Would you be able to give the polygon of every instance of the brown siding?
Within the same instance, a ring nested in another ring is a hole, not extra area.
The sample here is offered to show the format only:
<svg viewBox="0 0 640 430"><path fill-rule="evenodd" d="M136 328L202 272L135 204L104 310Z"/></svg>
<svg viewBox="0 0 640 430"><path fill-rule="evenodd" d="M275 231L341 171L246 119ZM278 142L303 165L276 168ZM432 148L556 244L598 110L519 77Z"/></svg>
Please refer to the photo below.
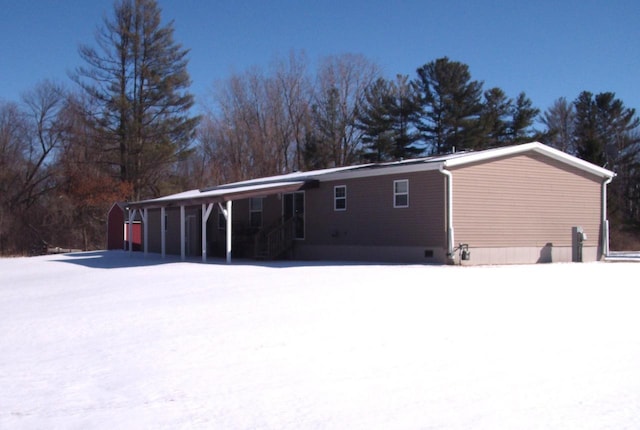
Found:
<svg viewBox="0 0 640 430"><path fill-rule="evenodd" d="M443 175L435 171L381 176L320 183L319 188L306 191L306 236L305 245L409 246L442 247L445 242L445 225L444 210L445 184ZM393 182L402 179L409 179L409 208L394 208ZM347 185L347 211L334 211L334 189L335 185Z"/></svg>
<svg viewBox="0 0 640 430"><path fill-rule="evenodd" d="M207 223L207 243L208 255L212 257L224 257L226 250L226 232L224 228L219 228L219 218L220 210L217 203L215 203ZM225 203L221 204L225 207Z"/></svg>
<svg viewBox="0 0 640 430"><path fill-rule="evenodd" d="M263 198L263 228L268 230L274 227L280 223L282 215L282 199L280 195L271 195Z"/></svg>
<svg viewBox="0 0 640 430"><path fill-rule="evenodd" d="M600 231L600 208L601 184L599 178L567 165L537 154L524 154L460 167L453 169L453 210L455 239L456 243L468 243L471 247L534 246L571 246L571 227L581 225L589 237L584 246L598 246Z"/></svg>
<svg viewBox="0 0 640 430"><path fill-rule="evenodd" d="M166 250L167 254L180 255L180 207L173 207L165 209L165 214L167 215L166 232Z"/></svg>
<svg viewBox="0 0 640 430"><path fill-rule="evenodd" d="M161 253L161 219L160 221L161 209L148 209L148 243L149 248L148 251L154 253Z"/></svg>
<svg viewBox="0 0 640 430"><path fill-rule="evenodd" d="M180 220L180 207L172 207L165 210L167 216L166 245L166 254L181 255L180 237L181 233ZM195 216L195 229L191 232L192 236L192 240L190 246L185 250L187 255L201 255L201 241L201 206L194 207L185 207L185 223L188 216ZM149 243L151 252L161 252L160 210L150 212L149 229L149 233L150 239L155 236ZM186 229L184 234L190 234Z"/></svg>
<svg viewBox="0 0 640 430"><path fill-rule="evenodd" d="M250 209L249 199L233 200L232 212L234 233L233 238L234 243L233 246L235 257L253 257L253 239L256 229L250 228ZM220 257L224 256L226 245L226 230L218 228L218 219L219 209L216 204L212 212L208 224L207 241L210 255ZM280 222L282 209L281 196L276 194L263 197L263 228L267 230L274 228ZM226 203L222 202L222 206L226 208Z"/></svg>

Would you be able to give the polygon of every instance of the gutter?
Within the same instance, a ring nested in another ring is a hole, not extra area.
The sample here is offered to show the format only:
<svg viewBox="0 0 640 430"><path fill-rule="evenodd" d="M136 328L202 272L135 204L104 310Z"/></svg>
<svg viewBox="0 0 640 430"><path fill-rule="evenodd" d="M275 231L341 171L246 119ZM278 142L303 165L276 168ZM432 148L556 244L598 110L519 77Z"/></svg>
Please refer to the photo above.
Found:
<svg viewBox="0 0 640 430"><path fill-rule="evenodd" d="M602 184L602 200L601 204L602 216L602 247L603 257L605 258L609 257L609 225L607 217L607 185L611 183L614 176L611 176L605 180Z"/></svg>
<svg viewBox="0 0 640 430"><path fill-rule="evenodd" d="M452 173L446 169L445 162L440 163L438 170L447 177L447 257L450 259L454 259L454 239L453 216L453 180Z"/></svg>

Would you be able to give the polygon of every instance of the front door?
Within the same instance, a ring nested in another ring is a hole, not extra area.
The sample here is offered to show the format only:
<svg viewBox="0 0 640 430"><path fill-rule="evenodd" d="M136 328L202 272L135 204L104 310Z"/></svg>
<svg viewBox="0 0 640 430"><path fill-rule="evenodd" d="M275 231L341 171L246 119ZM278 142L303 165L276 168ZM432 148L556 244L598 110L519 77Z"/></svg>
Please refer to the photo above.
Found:
<svg viewBox="0 0 640 430"><path fill-rule="evenodd" d="M293 216L295 219L295 239L304 239L305 235L305 206L304 191L294 193L284 194L283 199L283 217L286 221Z"/></svg>

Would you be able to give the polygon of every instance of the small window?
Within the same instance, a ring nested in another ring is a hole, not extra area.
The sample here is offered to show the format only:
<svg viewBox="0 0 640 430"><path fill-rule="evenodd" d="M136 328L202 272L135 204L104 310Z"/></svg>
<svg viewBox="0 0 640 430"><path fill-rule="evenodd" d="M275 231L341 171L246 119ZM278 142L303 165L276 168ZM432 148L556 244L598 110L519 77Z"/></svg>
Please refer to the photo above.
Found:
<svg viewBox="0 0 640 430"><path fill-rule="evenodd" d="M164 216L164 230L167 231L168 231L168 216L166 213Z"/></svg>
<svg viewBox="0 0 640 430"><path fill-rule="evenodd" d="M409 184L408 180L394 180L394 208L401 208L409 206Z"/></svg>
<svg viewBox="0 0 640 430"><path fill-rule="evenodd" d="M262 226L263 198L250 198L250 226L256 228L261 228Z"/></svg>
<svg viewBox="0 0 640 430"><path fill-rule="evenodd" d="M334 186L334 211L346 211L347 205L347 188L344 184L340 186Z"/></svg>

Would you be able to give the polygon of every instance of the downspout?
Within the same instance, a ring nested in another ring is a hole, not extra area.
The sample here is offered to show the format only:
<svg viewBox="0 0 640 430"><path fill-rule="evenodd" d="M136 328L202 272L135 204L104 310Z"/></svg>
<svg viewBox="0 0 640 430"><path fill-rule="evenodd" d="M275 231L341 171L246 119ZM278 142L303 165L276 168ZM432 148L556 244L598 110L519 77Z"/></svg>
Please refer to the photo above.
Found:
<svg viewBox="0 0 640 430"><path fill-rule="evenodd" d="M609 256L609 225L607 217L607 185L611 183L613 179L613 175L603 182L602 187L602 201L601 205L602 211L602 251L605 258Z"/></svg>
<svg viewBox="0 0 640 430"><path fill-rule="evenodd" d="M443 161L440 165L438 170L447 177L447 258L453 261L454 259L454 243L453 212L453 180L452 173L445 169L445 164Z"/></svg>

